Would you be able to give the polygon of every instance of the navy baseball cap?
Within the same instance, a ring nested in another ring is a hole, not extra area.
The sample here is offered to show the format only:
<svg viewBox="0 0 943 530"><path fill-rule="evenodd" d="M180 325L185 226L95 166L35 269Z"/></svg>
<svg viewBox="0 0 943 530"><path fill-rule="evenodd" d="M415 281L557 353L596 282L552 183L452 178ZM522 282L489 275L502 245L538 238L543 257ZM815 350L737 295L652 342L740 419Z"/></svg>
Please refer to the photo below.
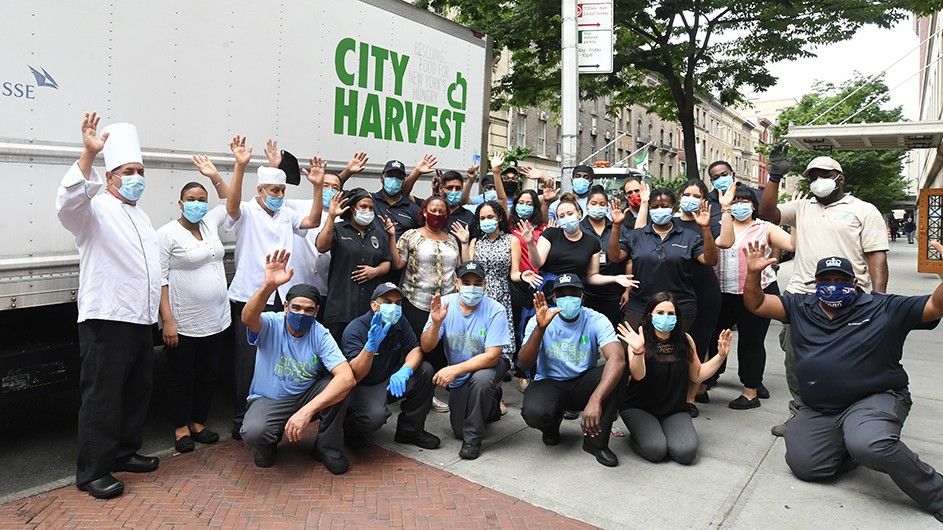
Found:
<svg viewBox="0 0 943 530"><path fill-rule="evenodd" d="M855 277L854 271L850 261L842 257L833 256L821 259L817 264L815 275L817 277L822 274L828 272L840 272L852 278Z"/></svg>
<svg viewBox="0 0 943 530"><path fill-rule="evenodd" d="M390 160L385 164L383 172L385 174L392 172L399 172L406 176L405 166L402 161L396 160Z"/></svg>
<svg viewBox="0 0 943 530"><path fill-rule="evenodd" d="M583 284L580 278L574 274L566 273L556 277L558 278L554 281L553 290L554 292L560 289L568 287L573 287L582 290L583 288Z"/></svg>
<svg viewBox="0 0 943 530"><path fill-rule="evenodd" d="M402 292L397 285L391 282L386 282L378 285L372 293L371 300L374 300L383 295L389 293L387 292L395 291L402 295Z"/></svg>
<svg viewBox="0 0 943 530"><path fill-rule="evenodd" d="M468 274L473 274L484 280L485 278L485 271L482 265L475 261L469 261L460 265L456 271L456 277L461 278Z"/></svg>
<svg viewBox="0 0 943 530"><path fill-rule="evenodd" d="M575 177L579 173L584 173L590 176L590 177L594 177L594 170L592 166L586 165L578 165L573 169L572 176Z"/></svg>

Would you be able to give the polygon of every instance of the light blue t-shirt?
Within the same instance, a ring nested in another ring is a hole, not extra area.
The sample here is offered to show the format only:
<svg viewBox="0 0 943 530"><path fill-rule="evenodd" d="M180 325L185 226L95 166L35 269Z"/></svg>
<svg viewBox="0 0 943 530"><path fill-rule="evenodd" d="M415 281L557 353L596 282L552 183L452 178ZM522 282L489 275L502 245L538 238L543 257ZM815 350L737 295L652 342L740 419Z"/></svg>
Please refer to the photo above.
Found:
<svg viewBox="0 0 943 530"><path fill-rule="evenodd" d="M446 316L439 330L440 341L445 337L443 348L450 366L467 361L476 355L483 354L488 347L503 347L511 343L509 334L506 309L496 301L486 296L481 301L469 315L464 315L461 308L459 293L453 293L442 297L442 303L448 305ZM460 387L471 375L463 374L455 379L449 386L453 388ZM423 330L430 328L432 322L430 316Z"/></svg>
<svg viewBox="0 0 943 530"><path fill-rule="evenodd" d="M606 345L618 341L612 325L605 316L589 308L582 307L576 322L567 322L558 314L546 329L538 352L536 380L548 380L566 381L579 376L596 366L600 350ZM522 344L526 344L537 324L536 317L532 317L526 327Z"/></svg>
<svg viewBox="0 0 943 530"><path fill-rule="evenodd" d="M285 324L285 312L265 312L261 314L262 326L258 335L247 329L248 343L257 346L257 350L254 374L250 389L248 401L263 397L275 400L285 399L297 396L309 388L325 374L346 360L332 336L320 323L315 322L304 336L296 338L290 334Z"/></svg>
<svg viewBox="0 0 943 530"><path fill-rule="evenodd" d="M474 195L469 198L470 204L463 205L464 208L474 213L476 212L479 205L485 202L483 193L478 195ZM513 206L514 199L511 197L507 197L506 200L510 211Z"/></svg>
<svg viewBox="0 0 943 530"><path fill-rule="evenodd" d="M557 220L557 216L556 211L560 203L560 199L556 199L548 208L548 217L553 220ZM583 212L583 217L587 216L587 206L589 195L587 194L586 196L577 198L577 202L580 206Z"/></svg>

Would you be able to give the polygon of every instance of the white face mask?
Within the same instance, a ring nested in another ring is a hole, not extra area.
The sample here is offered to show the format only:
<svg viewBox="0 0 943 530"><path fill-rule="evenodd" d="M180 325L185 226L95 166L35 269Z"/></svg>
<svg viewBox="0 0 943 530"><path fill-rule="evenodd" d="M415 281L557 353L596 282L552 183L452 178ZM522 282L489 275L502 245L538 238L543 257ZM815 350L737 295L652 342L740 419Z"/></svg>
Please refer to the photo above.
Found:
<svg viewBox="0 0 943 530"><path fill-rule="evenodd" d="M810 189L815 196L819 198L825 198L835 191L837 184L834 179L821 177L814 180L810 185Z"/></svg>

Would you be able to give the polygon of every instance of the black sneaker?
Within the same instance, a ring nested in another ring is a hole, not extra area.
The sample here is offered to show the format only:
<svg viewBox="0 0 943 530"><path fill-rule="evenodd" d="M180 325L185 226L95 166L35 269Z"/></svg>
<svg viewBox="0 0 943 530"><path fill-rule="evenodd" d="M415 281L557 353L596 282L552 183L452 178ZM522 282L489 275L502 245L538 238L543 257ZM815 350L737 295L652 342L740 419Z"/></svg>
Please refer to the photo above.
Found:
<svg viewBox="0 0 943 530"><path fill-rule="evenodd" d="M394 436L394 440L399 443L414 445L424 449L435 449L439 447L441 442L440 438L424 430L417 433L402 433L398 430Z"/></svg>
<svg viewBox="0 0 943 530"><path fill-rule="evenodd" d="M208 429L204 428L202 431L196 432L191 431L191 437L193 441L198 442L202 444L212 444L218 442L220 438L218 433L212 431Z"/></svg>
<svg viewBox="0 0 943 530"><path fill-rule="evenodd" d="M560 430L560 426L564 417L560 415L553 425L542 431L542 441L547 446L554 446L559 444L561 440Z"/></svg>
<svg viewBox="0 0 943 530"><path fill-rule="evenodd" d="M608 447L600 448L593 445L584 440L582 447L584 451L594 456L599 463L608 467L616 467L618 464L618 458Z"/></svg>
<svg viewBox="0 0 943 530"><path fill-rule="evenodd" d="M270 467L275 464L277 453L277 444L273 443L271 444L263 445L256 448L256 452L254 458L255 465L259 467L266 468Z"/></svg>
<svg viewBox="0 0 943 530"><path fill-rule="evenodd" d="M710 398L707 391L704 392L699 394L696 394L695 398L695 402L705 404L710 403Z"/></svg>
<svg viewBox="0 0 943 530"><path fill-rule="evenodd" d="M734 400L728 403L729 408L737 410L746 410L759 407L761 406L760 400L757 396L757 398L750 399L743 395L741 395Z"/></svg>
<svg viewBox="0 0 943 530"><path fill-rule="evenodd" d="M762 383L756 389L757 393L757 397L761 399L770 399L770 393L768 389Z"/></svg>
<svg viewBox="0 0 943 530"><path fill-rule="evenodd" d="M311 453L312 458L323 463L325 468L334 475L338 475L346 473L349 469L350 465L348 460L343 454L339 457L331 457L323 454L315 445L312 450Z"/></svg>
<svg viewBox="0 0 943 530"><path fill-rule="evenodd" d="M480 456L481 452L481 444L474 444L466 442L463 442L462 446L459 452L460 458L468 460L472 460L476 459Z"/></svg>
<svg viewBox="0 0 943 530"><path fill-rule="evenodd" d="M699 416L699 411L698 407L694 404L693 403L689 403L687 404L689 415L693 418L695 418Z"/></svg>
<svg viewBox="0 0 943 530"><path fill-rule="evenodd" d="M241 431L240 433L242 424L241 423L239 424L234 424L231 434L232 439L241 441L242 440Z"/></svg>
<svg viewBox="0 0 943 530"><path fill-rule="evenodd" d="M174 446L175 450L179 453L185 453L194 451L195 447L194 441L191 436L185 435L180 438L175 440Z"/></svg>

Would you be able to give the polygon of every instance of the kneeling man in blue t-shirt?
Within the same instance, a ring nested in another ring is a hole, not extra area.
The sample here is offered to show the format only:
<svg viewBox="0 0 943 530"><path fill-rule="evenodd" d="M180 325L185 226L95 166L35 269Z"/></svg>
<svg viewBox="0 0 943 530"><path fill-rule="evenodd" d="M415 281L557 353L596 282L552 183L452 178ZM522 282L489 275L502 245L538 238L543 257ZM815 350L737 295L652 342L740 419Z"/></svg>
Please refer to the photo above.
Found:
<svg viewBox="0 0 943 530"><path fill-rule="evenodd" d="M334 475L348 471L349 463L342 451L342 433L340 422L334 422L338 415L343 419L344 399L355 384L353 372L328 330L314 320L322 299L316 288L307 284L294 285L287 293L284 312L263 312L267 299L277 288L291 280L293 269L286 270L290 253L283 249L266 256L265 280L261 288L253 294L243 309L242 318L247 327L248 342L257 347L254 375L248 398L248 406L241 429L242 438L247 445L256 449L255 462L258 467L270 467L275 461L277 445L284 433L290 443L302 439L303 432L315 415L320 415L319 433L312 454Z"/></svg>
<svg viewBox="0 0 943 530"><path fill-rule="evenodd" d="M444 296L435 295L431 303L429 317L421 337L421 347L424 352L430 352L444 337L444 349L449 365L436 373L432 379L435 384L449 389L450 422L454 435L464 441L458 456L464 459L475 459L480 455L486 422L499 420L501 392L499 385L508 368L508 361L501 356L503 347L510 343L506 310L500 303L484 295L485 271L480 263L471 261L463 264L456 271L456 285L458 292Z"/></svg>
<svg viewBox="0 0 943 530"><path fill-rule="evenodd" d="M611 467L618 465L618 458L609 448L609 434L626 386L626 370L625 353L608 319L603 315L582 305L583 284L577 274L562 274L555 280L553 291L556 308L549 308L543 293L537 292L534 297L535 316L527 323L518 362L523 371L537 364L535 380L524 392L522 415L528 426L541 430L543 443L549 446L560 443L560 427L565 410L582 410L583 449L596 457L599 463ZM597 366L600 350L607 360L604 366Z"/></svg>

